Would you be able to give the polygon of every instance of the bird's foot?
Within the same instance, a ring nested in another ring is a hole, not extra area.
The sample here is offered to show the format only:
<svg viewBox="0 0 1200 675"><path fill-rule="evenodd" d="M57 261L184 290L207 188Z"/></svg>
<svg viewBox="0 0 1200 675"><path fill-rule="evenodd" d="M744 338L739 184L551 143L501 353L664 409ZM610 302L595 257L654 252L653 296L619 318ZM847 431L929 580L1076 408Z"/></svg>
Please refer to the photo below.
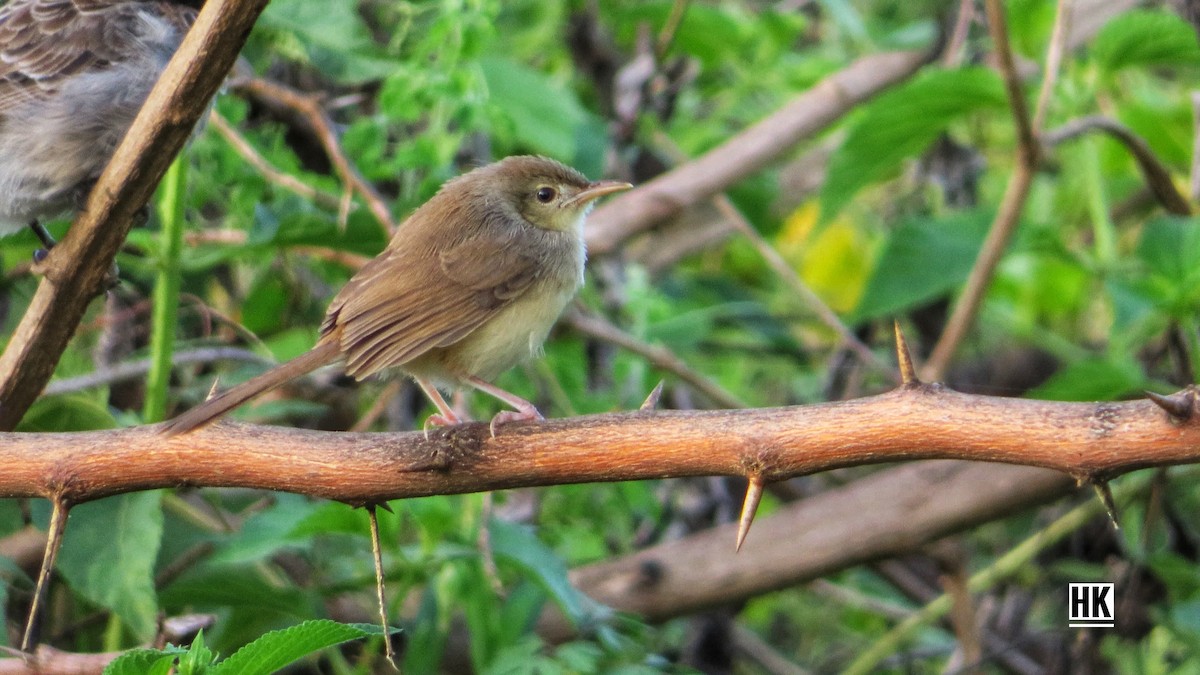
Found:
<svg viewBox="0 0 1200 675"><path fill-rule="evenodd" d="M522 421L543 421L545 417L531 404L527 404L529 407L514 411L503 411L498 413L493 417L489 426L490 432L493 439L496 435L496 430L499 425Z"/></svg>
<svg viewBox="0 0 1200 675"><path fill-rule="evenodd" d="M426 419L423 425L423 431L426 441L429 437L428 434L430 427L442 427L458 425L462 423L462 418L448 409L447 411L433 414Z"/></svg>

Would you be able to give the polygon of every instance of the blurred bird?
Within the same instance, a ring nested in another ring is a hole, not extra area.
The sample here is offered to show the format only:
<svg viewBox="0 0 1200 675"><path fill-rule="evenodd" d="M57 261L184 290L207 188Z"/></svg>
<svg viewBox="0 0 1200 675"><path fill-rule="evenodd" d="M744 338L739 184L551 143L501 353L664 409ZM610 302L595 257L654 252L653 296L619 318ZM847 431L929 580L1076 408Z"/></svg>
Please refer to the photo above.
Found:
<svg viewBox="0 0 1200 675"><path fill-rule="evenodd" d="M10 235L29 225L47 248L54 244L38 219L54 217L78 208L112 156L158 78L197 15L195 9L179 2L124 0L12 0L0 9L0 236Z"/></svg>

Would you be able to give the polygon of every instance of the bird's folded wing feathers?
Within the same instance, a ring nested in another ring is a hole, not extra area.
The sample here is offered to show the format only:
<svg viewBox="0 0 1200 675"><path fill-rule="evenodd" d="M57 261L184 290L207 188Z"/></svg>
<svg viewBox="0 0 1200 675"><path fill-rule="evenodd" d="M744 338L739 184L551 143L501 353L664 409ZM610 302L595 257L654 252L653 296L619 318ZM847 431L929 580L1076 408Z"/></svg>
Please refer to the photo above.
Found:
<svg viewBox="0 0 1200 675"><path fill-rule="evenodd" d="M524 247L484 235L458 243L441 253L435 266L427 259L415 262L413 253L402 250L390 251L369 263L332 303L323 331L327 334L340 327L340 337L348 374L361 379L390 366L401 366L432 349L452 345L468 335L524 293L538 277L538 262L524 251Z"/></svg>
<svg viewBox="0 0 1200 675"><path fill-rule="evenodd" d="M136 32L137 11L150 11L158 14L184 32L195 19L195 9L168 2L141 3L124 0L13 0L0 8L0 114L26 102L44 99L52 95L67 78L92 69L104 68L129 58L129 50L138 47L131 38Z"/></svg>

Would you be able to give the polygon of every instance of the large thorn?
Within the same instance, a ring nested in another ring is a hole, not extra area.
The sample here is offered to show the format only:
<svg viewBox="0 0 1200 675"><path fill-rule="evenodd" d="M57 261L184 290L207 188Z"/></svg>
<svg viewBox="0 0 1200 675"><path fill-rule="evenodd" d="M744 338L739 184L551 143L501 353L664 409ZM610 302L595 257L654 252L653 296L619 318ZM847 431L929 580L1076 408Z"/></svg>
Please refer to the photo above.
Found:
<svg viewBox="0 0 1200 675"><path fill-rule="evenodd" d="M1110 487L1108 481L1100 481L1092 483L1097 495L1105 509L1115 530L1120 530L1117 507Z"/></svg>
<svg viewBox="0 0 1200 675"><path fill-rule="evenodd" d="M639 410L643 412L653 411L658 405L664 386L664 381L660 380L656 386L649 394L641 405Z"/></svg>
<svg viewBox="0 0 1200 675"><path fill-rule="evenodd" d="M764 482L761 476L755 475L748 477L748 484L739 520L735 551L740 552L754 519L764 491Z"/></svg>
<svg viewBox="0 0 1200 675"><path fill-rule="evenodd" d="M898 320L894 320L894 330L896 346L898 365L901 376L901 384L905 387L913 387L921 384L916 372L910 351L905 337Z"/></svg>
<svg viewBox="0 0 1200 675"><path fill-rule="evenodd" d="M61 547L70 508L61 498L55 496L52 500L52 509L43 558L21 643L21 651L32 654L35 646L34 635L40 609L45 600L50 579L58 552Z"/></svg>
<svg viewBox="0 0 1200 675"><path fill-rule="evenodd" d="M386 605L380 532L376 510L376 505L372 504L365 507L369 517L371 539L376 578L376 591L385 648L385 656L393 668L399 671L391 638L391 632L388 622Z"/></svg>
<svg viewBox="0 0 1200 675"><path fill-rule="evenodd" d="M1145 392L1148 398L1168 414L1172 422L1181 423L1190 419L1194 411L1195 391L1191 388L1169 395L1162 395L1149 391Z"/></svg>

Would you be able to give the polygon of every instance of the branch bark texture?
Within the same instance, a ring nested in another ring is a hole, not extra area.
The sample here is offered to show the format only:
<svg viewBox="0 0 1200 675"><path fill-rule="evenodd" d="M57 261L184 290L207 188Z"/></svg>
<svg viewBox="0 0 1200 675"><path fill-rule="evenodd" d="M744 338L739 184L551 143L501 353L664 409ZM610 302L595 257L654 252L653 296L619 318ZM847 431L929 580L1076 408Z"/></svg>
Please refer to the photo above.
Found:
<svg viewBox="0 0 1200 675"><path fill-rule="evenodd" d="M677 411L620 413L503 426L493 439L486 423L464 424L431 432L377 433L322 432L226 423L168 439L156 425L109 431L74 433L0 434L0 497L53 497L72 504L120 493L171 486L248 487L293 492L360 505L401 498L554 484L711 475L743 475L771 481L840 467L901 460L953 458L1020 464L1055 469L1080 479L1102 480L1137 468L1200 461L1200 417L1171 416L1149 400L1115 403L1062 403L965 395L934 385L914 385L874 397L800 407L730 411ZM1193 388L1175 396L1180 412L1194 412L1198 398Z"/></svg>

